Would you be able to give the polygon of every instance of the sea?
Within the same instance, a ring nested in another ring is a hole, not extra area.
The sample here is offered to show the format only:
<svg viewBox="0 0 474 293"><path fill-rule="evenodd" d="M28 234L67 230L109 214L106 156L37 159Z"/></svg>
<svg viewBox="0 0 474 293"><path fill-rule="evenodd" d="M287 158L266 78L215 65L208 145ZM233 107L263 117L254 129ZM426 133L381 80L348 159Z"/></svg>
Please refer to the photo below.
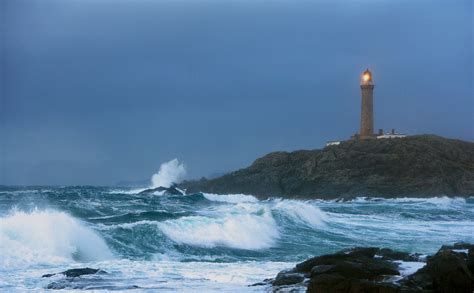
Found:
<svg viewBox="0 0 474 293"><path fill-rule="evenodd" d="M330 253L357 246L374 246L431 255L443 245L462 241L474 243L474 198L404 198L390 199L359 197L349 201L323 200L302 200L275 198L260 200L251 195L198 193L186 195L138 194L142 189L107 187L75 186L45 187L0 187L0 292L41 292L52 286L69 291L90 290L97 293L105 290L146 292L269 292L269 285L249 286L275 276L281 270L291 268L297 263L310 257ZM83 267L100 268L103 272L78 278L66 278L63 274L45 278L41 275Z"/></svg>

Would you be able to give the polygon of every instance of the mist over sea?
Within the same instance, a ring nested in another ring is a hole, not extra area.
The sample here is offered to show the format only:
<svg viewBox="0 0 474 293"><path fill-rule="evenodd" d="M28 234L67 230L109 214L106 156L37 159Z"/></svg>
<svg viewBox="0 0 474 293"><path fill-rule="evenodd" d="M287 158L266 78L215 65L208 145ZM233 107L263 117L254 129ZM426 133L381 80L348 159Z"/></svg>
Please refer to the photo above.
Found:
<svg viewBox="0 0 474 293"><path fill-rule="evenodd" d="M217 291L221 292L268 291L266 286L247 287L252 284L274 276L277 272L309 257L333 252L355 246L376 246L426 254L435 252L441 245L461 241L474 242L474 198L414 198L386 199L361 197L345 202L315 200L309 201L282 199L259 200L250 195L234 194L221 195L201 193L182 196L154 194L139 194L140 189L108 187L65 186L61 187L0 187L0 291L44 290L52 281L61 284L67 289L123 289L140 288L146 291ZM60 275L49 278L40 278L43 274L60 272L69 269L83 267L100 268L109 273L85 276L71 283ZM175 162L164 167L153 178L153 185L165 185L185 173Z"/></svg>

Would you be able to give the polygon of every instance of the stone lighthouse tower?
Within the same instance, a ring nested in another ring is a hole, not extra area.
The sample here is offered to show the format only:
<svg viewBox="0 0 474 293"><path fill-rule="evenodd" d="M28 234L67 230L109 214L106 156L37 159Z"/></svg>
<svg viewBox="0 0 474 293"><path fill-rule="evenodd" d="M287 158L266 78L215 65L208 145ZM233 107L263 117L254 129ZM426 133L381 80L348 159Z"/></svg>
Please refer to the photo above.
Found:
<svg viewBox="0 0 474 293"><path fill-rule="evenodd" d="M359 138L362 139L368 139L375 138L374 130L373 113L373 92L374 86L372 74L368 69L363 72L361 78L361 82L360 84L362 97L361 104L361 118Z"/></svg>

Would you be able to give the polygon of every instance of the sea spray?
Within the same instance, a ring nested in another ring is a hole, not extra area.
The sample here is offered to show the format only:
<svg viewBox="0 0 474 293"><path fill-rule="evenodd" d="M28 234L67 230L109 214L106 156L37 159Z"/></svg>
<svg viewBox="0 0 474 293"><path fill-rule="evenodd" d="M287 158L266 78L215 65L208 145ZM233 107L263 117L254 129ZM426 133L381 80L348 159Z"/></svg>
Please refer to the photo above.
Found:
<svg viewBox="0 0 474 293"><path fill-rule="evenodd" d="M175 158L175 159L169 161L165 163L161 164L160 168L158 172L152 176L151 181L151 188L156 188L161 186L166 187L170 187L174 183L179 183L185 178L186 174L186 169L184 164L179 162L179 160Z"/></svg>
<svg viewBox="0 0 474 293"><path fill-rule="evenodd" d="M127 194L125 195L138 194L146 190L161 187L170 187L174 184L180 183L185 177L187 172L184 163L178 162L180 161L176 158L161 164L158 172L152 175L150 185L146 188L137 188L124 190L122 189L116 189L109 192L115 194ZM161 195L165 192L155 192L154 195Z"/></svg>
<svg viewBox="0 0 474 293"><path fill-rule="evenodd" d="M69 263L72 261L88 261L103 260L112 258L112 254L103 239L90 229L78 220L65 213L51 210L34 210L30 212L18 211L14 211L9 215L0 219L0 267L17 267L25 266L36 263Z"/></svg>

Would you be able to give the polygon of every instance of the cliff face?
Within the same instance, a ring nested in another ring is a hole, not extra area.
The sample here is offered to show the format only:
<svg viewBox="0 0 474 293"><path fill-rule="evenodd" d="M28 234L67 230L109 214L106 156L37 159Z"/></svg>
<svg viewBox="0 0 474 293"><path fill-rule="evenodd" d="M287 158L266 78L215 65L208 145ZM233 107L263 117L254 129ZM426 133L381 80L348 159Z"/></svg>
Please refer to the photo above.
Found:
<svg viewBox="0 0 474 293"><path fill-rule="evenodd" d="M255 195L261 198L273 196L328 199L332 198L362 196L393 197L406 196L420 197L427 196L474 196L474 143L428 135L394 139L348 141L336 146L330 146L320 150L304 150L292 152L274 152L256 160L251 166L211 180L190 181L184 182L179 186L190 192L231 193L242 193Z"/></svg>

